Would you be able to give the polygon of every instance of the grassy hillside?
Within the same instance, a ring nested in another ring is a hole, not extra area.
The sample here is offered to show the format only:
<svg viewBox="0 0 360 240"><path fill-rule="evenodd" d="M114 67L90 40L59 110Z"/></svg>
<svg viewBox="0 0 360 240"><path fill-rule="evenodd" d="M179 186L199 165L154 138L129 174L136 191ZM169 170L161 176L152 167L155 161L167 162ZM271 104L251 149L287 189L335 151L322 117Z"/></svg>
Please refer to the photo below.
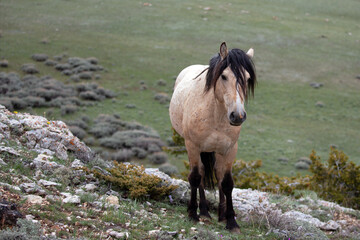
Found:
<svg viewBox="0 0 360 240"><path fill-rule="evenodd" d="M152 100L157 92L171 93L175 76L186 66L197 63L207 63L210 57L217 52L221 42L225 40L230 48L255 49L255 59L259 80L254 99L247 105L248 119L245 123L240 137L238 157L246 160L263 159L264 170L282 175L292 175L297 171L293 165L299 157L308 156L313 148L325 159L331 145L336 145L348 155L353 162L360 163L360 99L359 95L360 81L355 77L360 74L360 18L358 13L360 2L355 0L311 0L298 1L294 0L215 1L197 1L155 0L148 3L129 0L116 1L84 0L73 1L39 0L28 1L24 0L10 1L0 0L0 58L5 58L11 63L7 71L18 71L23 63L31 62L30 56L35 53L46 53L52 56L66 53L70 56L89 57L94 55L107 70L99 81L101 85L120 93L115 101L107 100L95 106L84 109L78 113L64 118L75 118L84 114L94 117L101 113L119 113L124 120L133 120L154 127L165 140L171 133L167 107ZM68 78L38 63L41 74L50 74L61 81ZM312 82L324 83L323 87L315 89L308 85ZM286 166L276 160L281 156L290 159ZM159 86L155 83L160 79L165 79L167 86ZM148 88L140 91L140 81L144 81ZM126 104L134 104L136 108L126 108ZM42 39L47 39L49 44L40 44ZM315 106L322 101L323 107ZM39 114L46 109L38 109ZM60 118L60 114L55 114L55 118ZM175 164L181 166L181 160Z"/></svg>

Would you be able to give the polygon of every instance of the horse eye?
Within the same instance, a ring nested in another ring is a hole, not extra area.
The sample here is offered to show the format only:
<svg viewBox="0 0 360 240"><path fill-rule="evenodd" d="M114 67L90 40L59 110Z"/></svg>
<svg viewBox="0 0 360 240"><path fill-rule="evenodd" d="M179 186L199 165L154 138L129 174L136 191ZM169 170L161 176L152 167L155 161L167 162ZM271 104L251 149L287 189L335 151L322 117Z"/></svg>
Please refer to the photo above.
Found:
<svg viewBox="0 0 360 240"><path fill-rule="evenodd" d="M222 80L225 80L226 82L227 78L226 76L222 74L221 76Z"/></svg>

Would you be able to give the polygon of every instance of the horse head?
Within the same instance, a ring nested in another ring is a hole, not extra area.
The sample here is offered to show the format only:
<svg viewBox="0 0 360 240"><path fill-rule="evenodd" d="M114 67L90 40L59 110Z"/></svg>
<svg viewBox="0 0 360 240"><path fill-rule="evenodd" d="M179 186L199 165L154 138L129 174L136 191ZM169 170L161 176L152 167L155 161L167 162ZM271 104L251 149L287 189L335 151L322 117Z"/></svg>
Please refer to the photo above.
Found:
<svg viewBox="0 0 360 240"><path fill-rule="evenodd" d="M256 82L255 68L252 59L254 52L252 48L246 53L239 49L234 49L228 50L225 42L223 42L220 47L220 53L215 55L210 61L208 71L206 77L205 93L213 88L215 97L224 107L227 112L227 117L231 125L240 126L246 119L245 102L247 101L249 94L253 95Z"/></svg>

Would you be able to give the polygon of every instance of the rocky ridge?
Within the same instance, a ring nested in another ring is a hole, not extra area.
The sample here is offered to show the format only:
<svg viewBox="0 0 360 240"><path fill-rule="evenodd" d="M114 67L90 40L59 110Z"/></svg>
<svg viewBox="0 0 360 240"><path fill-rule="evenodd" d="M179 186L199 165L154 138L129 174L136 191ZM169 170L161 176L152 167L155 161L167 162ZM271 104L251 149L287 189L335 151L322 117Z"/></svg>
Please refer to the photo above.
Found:
<svg viewBox="0 0 360 240"><path fill-rule="evenodd" d="M129 213L129 204L134 204L129 200L122 197L121 193L114 191L111 186L104 186L92 174L88 174L79 168L86 166L104 171L105 167L111 167L110 163L101 160L82 142L70 132L65 123L58 121L49 121L45 118L24 113L12 113L0 104L0 198L7 202L15 203L20 206L18 210L27 221L39 224L43 239L61 238L75 232L84 234L84 238L111 239L124 239L131 238L129 229L134 228L145 219L156 220L166 215L167 209L161 209L157 214L152 211L150 202L141 203L138 210ZM233 201L238 221L250 222L267 227L267 234L274 234L281 239L327 239L335 237L354 239L360 239L360 211L342 207L335 203L324 201L310 194L298 199L249 189L233 189ZM172 184L178 186L165 202L184 205L189 199L189 184L182 180L172 178L157 169L147 168L146 173L160 177L167 184ZM167 239L202 239L197 237L199 225L195 225L188 233L183 229L173 229L165 226L148 231L148 238ZM121 222L111 221L111 213L114 209L130 215ZM216 207L219 197L213 192L206 192L212 207ZM128 219L135 219L138 223L134 223ZM1 227L11 223L4 222ZM87 235L90 231L92 236Z"/></svg>

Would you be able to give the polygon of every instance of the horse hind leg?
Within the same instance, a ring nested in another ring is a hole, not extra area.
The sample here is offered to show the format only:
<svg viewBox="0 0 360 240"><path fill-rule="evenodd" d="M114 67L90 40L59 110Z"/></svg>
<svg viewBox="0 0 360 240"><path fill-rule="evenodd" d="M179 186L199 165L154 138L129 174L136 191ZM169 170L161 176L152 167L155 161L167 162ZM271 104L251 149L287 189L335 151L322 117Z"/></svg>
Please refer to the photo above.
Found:
<svg viewBox="0 0 360 240"><path fill-rule="evenodd" d="M211 217L209 213L209 203L206 199L205 194L205 185L210 189L214 189L214 185L213 176L215 160L215 153L213 152L201 152L200 155L201 160L202 164L203 167L201 168L202 172L201 171L202 178L201 185L200 183L199 189L200 201L199 205L200 211L200 216L203 216L211 219Z"/></svg>
<svg viewBox="0 0 360 240"><path fill-rule="evenodd" d="M203 216L212 219L210 214L209 213L209 204L207 200L206 199L205 194L205 190L203 184L200 184L199 189L200 201L199 206L200 212L200 216Z"/></svg>
<svg viewBox="0 0 360 240"><path fill-rule="evenodd" d="M199 170L197 166L196 166L194 167L193 167L190 174L189 175L188 179L190 184L191 192L190 200L188 206L188 214L189 218L195 221L199 221L199 217L197 214L197 210L198 206L197 201L197 190L199 187L201 183L201 176L199 172Z"/></svg>

